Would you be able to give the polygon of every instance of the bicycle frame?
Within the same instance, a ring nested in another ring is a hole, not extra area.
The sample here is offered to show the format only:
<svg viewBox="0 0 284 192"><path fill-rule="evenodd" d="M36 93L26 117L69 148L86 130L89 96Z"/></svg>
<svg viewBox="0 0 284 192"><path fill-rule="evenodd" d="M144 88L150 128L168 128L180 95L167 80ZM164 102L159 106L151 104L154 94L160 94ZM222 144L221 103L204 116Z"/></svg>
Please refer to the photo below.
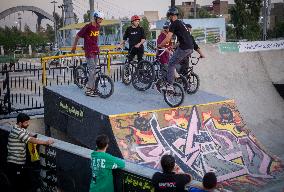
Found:
<svg viewBox="0 0 284 192"><path fill-rule="evenodd" d="M197 65L200 59L200 57L190 57L191 66L189 66L188 71L187 69L186 75L191 74L193 71L194 66Z"/></svg>

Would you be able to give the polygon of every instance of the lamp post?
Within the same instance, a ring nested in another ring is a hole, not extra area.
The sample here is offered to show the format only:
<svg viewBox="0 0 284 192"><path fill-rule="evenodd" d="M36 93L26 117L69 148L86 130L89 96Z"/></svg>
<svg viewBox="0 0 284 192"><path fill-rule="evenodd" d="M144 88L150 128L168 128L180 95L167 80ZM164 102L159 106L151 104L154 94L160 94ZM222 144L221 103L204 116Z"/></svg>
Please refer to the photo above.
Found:
<svg viewBox="0 0 284 192"><path fill-rule="evenodd" d="M175 7L175 0L171 0L171 7Z"/></svg>
<svg viewBox="0 0 284 192"><path fill-rule="evenodd" d="M94 9L94 0L89 0L90 8L90 21L94 20L93 19Z"/></svg>
<svg viewBox="0 0 284 192"><path fill-rule="evenodd" d="M64 17L65 19L64 15L65 7L67 7L67 5L63 4L57 7L62 9L62 27L64 27L65 21ZM63 36L62 34L63 38L63 46L65 46L65 30L63 30Z"/></svg>
<svg viewBox="0 0 284 192"><path fill-rule="evenodd" d="M55 4L59 2L53 1L49 3L53 3L54 5L53 17L54 19L54 28L55 34L54 47L56 45L57 41L57 33L56 24L55 11Z"/></svg>
<svg viewBox="0 0 284 192"><path fill-rule="evenodd" d="M17 18L19 21L19 29L21 32L21 19L22 21L21 15L22 14L18 13L18 18Z"/></svg>
<svg viewBox="0 0 284 192"><path fill-rule="evenodd" d="M269 8L271 1L272 0L263 0L263 33L262 40L265 41L266 41L267 37L268 20L269 12Z"/></svg>

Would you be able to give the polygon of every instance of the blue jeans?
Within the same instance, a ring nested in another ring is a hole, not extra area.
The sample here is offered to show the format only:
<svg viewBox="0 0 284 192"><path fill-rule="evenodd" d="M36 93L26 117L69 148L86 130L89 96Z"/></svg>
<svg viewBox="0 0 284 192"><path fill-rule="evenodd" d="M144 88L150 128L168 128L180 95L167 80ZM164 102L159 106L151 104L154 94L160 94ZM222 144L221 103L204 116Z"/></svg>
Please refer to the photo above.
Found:
<svg viewBox="0 0 284 192"><path fill-rule="evenodd" d="M96 54L92 55L88 58L86 58L88 70L89 70L88 82L87 83L87 88L94 89L92 90L96 89L95 85L95 81L96 69L98 61L98 55L94 55Z"/></svg>
<svg viewBox="0 0 284 192"><path fill-rule="evenodd" d="M173 55L170 59L168 64L167 81L168 83L173 84L175 77L174 70L175 72L175 66L181 62L181 61L187 57L188 57L192 54L193 50L191 49L182 50L182 49L178 47L176 51L175 51Z"/></svg>

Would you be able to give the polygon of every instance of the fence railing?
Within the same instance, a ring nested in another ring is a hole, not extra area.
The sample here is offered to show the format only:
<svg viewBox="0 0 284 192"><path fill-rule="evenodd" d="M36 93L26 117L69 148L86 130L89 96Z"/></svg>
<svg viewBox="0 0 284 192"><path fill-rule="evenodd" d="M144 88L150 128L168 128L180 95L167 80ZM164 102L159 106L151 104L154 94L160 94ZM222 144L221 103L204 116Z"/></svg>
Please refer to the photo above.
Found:
<svg viewBox="0 0 284 192"><path fill-rule="evenodd" d="M83 54L69 54L67 55L54 56L42 58L41 63L34 63L30 62L20 63L21 62L0 65L0 73L4 74L0 78L0 115L3 115L19 111L36 109L40 109L44 107L43 98L43 86L62 85L66 85L73 84L73 69L84 61ZM102 67L102 70L106 73L116 82L121 80L122 68L125 59L124 55L128 52L105 52L100 55L99 62ZM150 54L146 53L145 59L152 60L154 54ZM60 63L54 62L49 62L54 59L58 59L60 58L64 58Z"/></svg>

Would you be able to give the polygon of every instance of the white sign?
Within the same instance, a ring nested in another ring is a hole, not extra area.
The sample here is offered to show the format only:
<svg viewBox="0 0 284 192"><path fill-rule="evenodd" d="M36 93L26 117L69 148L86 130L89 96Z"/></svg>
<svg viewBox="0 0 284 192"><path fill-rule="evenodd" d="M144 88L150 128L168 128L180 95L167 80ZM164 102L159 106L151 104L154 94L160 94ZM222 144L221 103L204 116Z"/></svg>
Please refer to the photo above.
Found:
<svg viewBox="0 0 284 192"><path fill-rule="evenodd" d="M243 42L237 43L239 48L239 52L247 52L264 51L282 49L284 49L284 40L281 40L277 41L261 41L247 42Z"/></svg>

